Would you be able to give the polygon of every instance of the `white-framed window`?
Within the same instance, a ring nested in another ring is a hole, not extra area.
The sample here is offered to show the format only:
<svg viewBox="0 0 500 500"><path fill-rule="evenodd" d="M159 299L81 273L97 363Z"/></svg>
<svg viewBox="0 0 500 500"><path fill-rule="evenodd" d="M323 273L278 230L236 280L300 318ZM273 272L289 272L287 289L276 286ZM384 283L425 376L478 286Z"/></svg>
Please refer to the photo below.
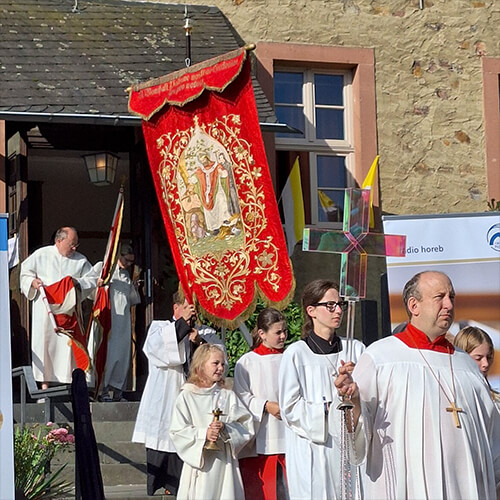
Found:
<svg viewBox="0 0 500 500"><path fill-rule="evenodd" d="M353 177L351 173L354 155L352 117L352 73L348 70L333 70L298 68L277 68L274 72L274 106L278 120L300 131L300 134L276 134L275 143L278 159L283 151L307 153L308 165L300 165L309 171L311 207L310 205L311 224L327 227L341 227L343 212L344 189L353 185Z"/></svg>

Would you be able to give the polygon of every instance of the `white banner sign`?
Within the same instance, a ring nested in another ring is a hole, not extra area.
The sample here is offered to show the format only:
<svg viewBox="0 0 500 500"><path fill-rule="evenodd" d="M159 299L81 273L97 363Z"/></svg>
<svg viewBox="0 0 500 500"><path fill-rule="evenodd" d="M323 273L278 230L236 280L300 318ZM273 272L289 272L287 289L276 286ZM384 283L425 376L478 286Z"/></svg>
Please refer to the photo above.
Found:
<svg viewBox="0 0 500 500"><path fill-rule="evenodd" d="M451 333L456 334L461 327L471 324L481 327L491 336L496 348L495 363L491 370L489 379L495 387L500 387L500 212L488 212L484 213L424 215L418 216L392 216L383 218L384 230L386 234L406 234L406 258L387 258L388 279L391 313L391 321L396 324L407 320L402 299L402 291L406 282L416 273L426 270L435 270L444 272L451 278L456 292L455 323L451 329Z"/></svg>
<svg viewBox="0 0 500 500"><path fill-rule="evenodd" d="M14 472L13 449L13 420L12 397L11 352L10 337L9 283L7 214L0 214L0 346L0 466L0 500L14 500Z"/></svg>

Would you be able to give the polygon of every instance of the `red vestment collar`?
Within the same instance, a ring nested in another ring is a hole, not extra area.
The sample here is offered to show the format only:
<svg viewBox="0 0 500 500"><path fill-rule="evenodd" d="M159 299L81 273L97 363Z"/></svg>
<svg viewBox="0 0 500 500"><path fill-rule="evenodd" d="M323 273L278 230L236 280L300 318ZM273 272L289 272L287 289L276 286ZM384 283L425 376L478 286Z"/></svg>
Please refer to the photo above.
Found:
<svg viewBox="0 0 500 500"><path fill-rule="evenodd" d="M254 352L260 355L277 354L282 354L284 351L284 349L275 349L267 347L263 344L258 345L253 351Z"/></svg>
<svg viewBox="0 0 500 500"><path fill-rule="evenodd" d="M453 354L455 349L453 345L447 339L445 334L441 335L431 342L427 336L421 331L409 323L403 332L394 335L409 347L434 351L442 353L448 353Z"/></svg>

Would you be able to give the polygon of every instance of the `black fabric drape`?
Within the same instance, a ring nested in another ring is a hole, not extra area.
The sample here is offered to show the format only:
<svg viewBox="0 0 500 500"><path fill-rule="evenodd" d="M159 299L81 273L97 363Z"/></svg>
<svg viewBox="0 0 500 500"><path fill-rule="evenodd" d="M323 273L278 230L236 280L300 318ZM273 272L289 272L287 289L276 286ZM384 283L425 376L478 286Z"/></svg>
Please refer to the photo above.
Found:
<svg viewBox="0 0 500 500"><path fill-rule="evenodd" d="M88 392L84 372L80 369L74 369L72 376L72 403L74 418L75 447L76 455L75 464L78 471L77 478L78 484L75 486L80 493L82 500L105 500L103 482L99 462L99 458L96 440L91 417Z"/></svg>

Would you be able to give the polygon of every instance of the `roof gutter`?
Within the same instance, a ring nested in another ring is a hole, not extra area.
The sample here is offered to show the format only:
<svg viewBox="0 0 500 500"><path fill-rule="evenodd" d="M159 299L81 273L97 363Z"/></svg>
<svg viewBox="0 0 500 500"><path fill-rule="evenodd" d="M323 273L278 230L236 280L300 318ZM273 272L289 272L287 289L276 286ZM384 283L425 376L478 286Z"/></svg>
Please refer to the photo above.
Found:
<svg viewBox="0 0 500 500"><path fill-rule="evenodd" d="M5 111L0 111L0 120L26 122L38 122L60 124L103 125L124 126L132 126L137 127L141 125L142 120L139 116L125 115L78 114L62 113L27 112ZM262 132L287 133L294 134L302 132L283 123L274 122L276 123L261 122L259 124Z"/></svg>

